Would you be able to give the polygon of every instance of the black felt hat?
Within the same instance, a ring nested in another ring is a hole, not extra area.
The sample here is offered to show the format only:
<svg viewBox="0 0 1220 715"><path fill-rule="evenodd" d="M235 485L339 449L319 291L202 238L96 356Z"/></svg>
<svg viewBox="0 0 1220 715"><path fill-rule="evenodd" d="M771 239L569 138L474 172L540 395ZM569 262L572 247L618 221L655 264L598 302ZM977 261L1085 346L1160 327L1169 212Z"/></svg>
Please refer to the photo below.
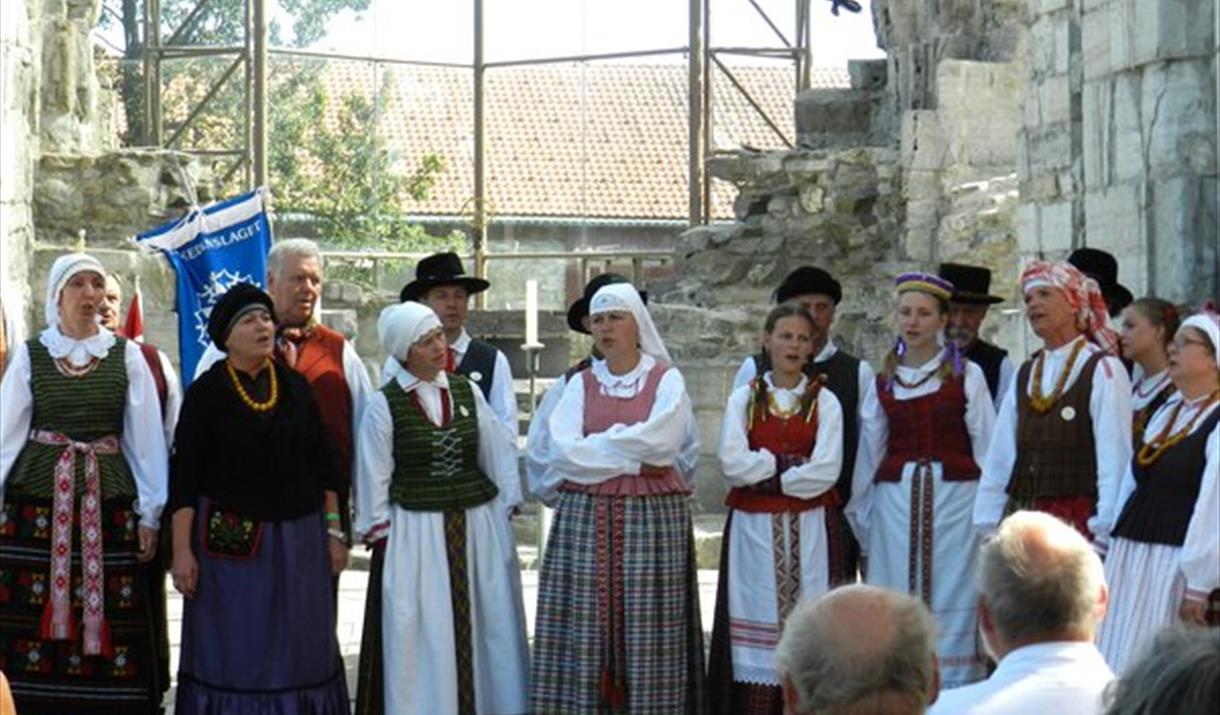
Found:
<svg viewBox="0 0 1220 715"><path fill-rule="evenodd" d="M1097 281L1112 318L1133 301L1134 297L1130 290L1118 283L1118 263L1113 255L1103 250L1092 248L1081 248L1074 251L1068 258L1068 262L1085 274Z"/></svg>
<svg viewBox="0 0 1220 715"><path fill-rule="evenodd" d="M225 343L236 320L250 310L257 308L265 308L269 313L273 322L277 322L272 299L268 294L253 284L242 282L234 285L220 297L213 307L208 320L208 334L215 346L220 350L225 351Z"/></svg>
<svg viewBox="0 0 1220 715"><path fill-rule="evenodd" d="M416 265L416 279L404 286L400 293L400 301L417 300L433 287L456 285L464 287L470 295L486 290L490 285L488 281L466 275L459 256L451 251L427 256Z"/></svg>
<svg viewBox="0 0 1220 715"><path fill-rule="evenodd" d="M951 300L955 302L978 304L994 304L1003 302L1003 298L990 294L991 271L985 267L952 263L941 263L938 270L938 276L952 283L955 287Z"/></svg>
<svg viewBox="0 0 1220 715"><path fill-rule="evenodd" d="M583 296L570 305L567 315L567 323L571 330L585 334L590 332L582 325L582 319L589 315L589 304L593 296L604 286L621 283L630 283L629 279L621 274L613 273L602 273L593 278L585 285ZM638 291L643 303L647 305L647 291Z"/></svg>
<svg viewBox="0 0 1220 715"><path fill-rule="evenodd" d="M842 295L841 284L826 271L820 268L812 266L802 266L792 271L775 291L774 296L777 303L782 303L799 295L812 294L820 294L829 296L836 305L841 301Z"/></svg>

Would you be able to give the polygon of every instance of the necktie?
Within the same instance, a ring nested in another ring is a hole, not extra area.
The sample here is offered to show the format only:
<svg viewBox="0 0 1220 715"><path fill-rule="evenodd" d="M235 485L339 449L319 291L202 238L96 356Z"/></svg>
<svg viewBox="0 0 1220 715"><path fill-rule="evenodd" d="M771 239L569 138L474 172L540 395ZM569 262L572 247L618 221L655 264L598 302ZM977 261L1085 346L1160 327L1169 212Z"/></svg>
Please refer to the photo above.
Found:
<svg viewBox="0 0 1220 715"><path fill-rule="evenodd" d="M447 348L446 372L451 374L456 372L456 351L451 347Z"/></svg>

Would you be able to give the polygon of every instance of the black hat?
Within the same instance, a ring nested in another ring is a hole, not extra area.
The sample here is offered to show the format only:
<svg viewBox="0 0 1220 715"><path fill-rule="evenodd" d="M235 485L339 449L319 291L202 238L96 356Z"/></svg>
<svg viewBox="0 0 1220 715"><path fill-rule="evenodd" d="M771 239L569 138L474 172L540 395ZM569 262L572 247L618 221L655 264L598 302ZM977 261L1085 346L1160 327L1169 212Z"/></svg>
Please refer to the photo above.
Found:
<svg viewBox="0 0 1220 715"><path fill-rule="evenodd" d="M243 281L234 285L220 297L213 307L209 317L207 329L209 337L219 350L225 351L225 343L235 322L243 315L253 309L264 308L268 311L273 322L277 321L271 297L257 286Z"/></svg>
<svg viewBox="0 0 1220 715"><path fill-rule="evenodd" d="M405 286L400 293L400 301L417 300L430 289L438 286L457 285L464 287L470 295L486 290L490 285L488 281L478 278L465 275L459 255L450 251L432 255L420 260L416 266L416 279Z"/></svg>
<svg viewBox="0 0 1220 715"><path fill-rule="evenodd" d="M952 263L941 263L938 270L938 276L952 283L955 287L951 300L955 302L978 304L994 304L1003 302L1003 298L989 294L991 278L991 271L985 267Z"/></svg>
<svg viewBox="0 0 1220 715"><path fill-rule="evenodd" d="M630 283L629 279L618 273L602 273L593 278L585 285L583 296L572 304L568 309L567 320L568 325L571 330L585 334L590 333L582 324L582 319L589 315L589 303L598 290L607 285L623 283ZM647 305L647 291L638 291L643 303Z"/></svg>
<svg viewBox="0 0 1220 715"><path fill-rule="evenodd" d="M803 266L792 271L775 291L774 296L777 303L782 303L799 295L812 294L820 294L829 296L836 305L841 301L842 293L840 284L825 270L812 266Z"/></svg>
<svg viewBox="0 0 1220 715"><path fill-rule="evenodd" d="M1074 251L1068 258L1068 262L1085 274L1098 282L1111 317L1115 317L1134 300L1132 292L1117 282L1118 266L1116 258L1108 252L1093 248L1081 248Z"/></svg>

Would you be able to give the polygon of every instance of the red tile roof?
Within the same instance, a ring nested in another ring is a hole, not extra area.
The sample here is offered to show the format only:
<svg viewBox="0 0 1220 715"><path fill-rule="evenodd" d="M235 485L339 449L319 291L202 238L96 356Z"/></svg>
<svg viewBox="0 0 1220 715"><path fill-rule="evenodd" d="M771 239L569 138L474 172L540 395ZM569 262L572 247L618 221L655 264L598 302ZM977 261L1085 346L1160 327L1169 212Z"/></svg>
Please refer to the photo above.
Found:
<svg viewBox="0 0 1220 715"><path fill-rule="evenodd" d="M508 217L643 220L684 220L687 215L687 72L682 64L566 64L491 68L486 72L487 186L491 218ZM354 92L370 97L377 86L386 88L377 99L381 115L379 128L404 171L412 171L426 153L438 154L446 165L428 200L409 207L411 214L442 216L467 215L473 190L472 71L464 68L383 65L376 78L369 63L331 60L324 75L331 97ZM713 148L730 149L745 145L769 149L782 143L719 70L714 85ZM790 139L793 133L794 73L790 65L734 67L730 69ZM813 87L848 87L846 69L815 69ZM714 216L730 217L733 188L717 181L713 189Z"/></svg>

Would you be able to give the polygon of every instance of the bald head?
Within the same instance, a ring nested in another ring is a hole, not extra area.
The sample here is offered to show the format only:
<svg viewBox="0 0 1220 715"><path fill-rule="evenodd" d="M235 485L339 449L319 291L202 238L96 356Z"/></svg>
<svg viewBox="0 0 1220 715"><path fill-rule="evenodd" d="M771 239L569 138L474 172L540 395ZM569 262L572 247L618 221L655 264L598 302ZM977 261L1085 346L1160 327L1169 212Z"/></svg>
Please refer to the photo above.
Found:
<svg viewBox="0 0 1220 715"><path fill-rule="evenodd" d="M791 613L776 655L790 713L848 714L867 706L868 712L920 713L934 697L937 689L934 625L930 615L920 600L871 586L856 585L837 588L816 601L804 603Z"/></svg>
<svg viewBox="0 0 1220 715"><path fill-rule="evenodd" d="M1104 613L1106 594L1102 564L1088 541L1074 529L1058 519L1045 513L1024 511L1015 513L1003 521L993 538L984 544L980 553L978 576L980 595L984 609L984 632L991 631L1000 643L991 643L994 651L1007 650L1002 642L1021 644L1045 640L1092 640L1097 623Z"/></svg>

